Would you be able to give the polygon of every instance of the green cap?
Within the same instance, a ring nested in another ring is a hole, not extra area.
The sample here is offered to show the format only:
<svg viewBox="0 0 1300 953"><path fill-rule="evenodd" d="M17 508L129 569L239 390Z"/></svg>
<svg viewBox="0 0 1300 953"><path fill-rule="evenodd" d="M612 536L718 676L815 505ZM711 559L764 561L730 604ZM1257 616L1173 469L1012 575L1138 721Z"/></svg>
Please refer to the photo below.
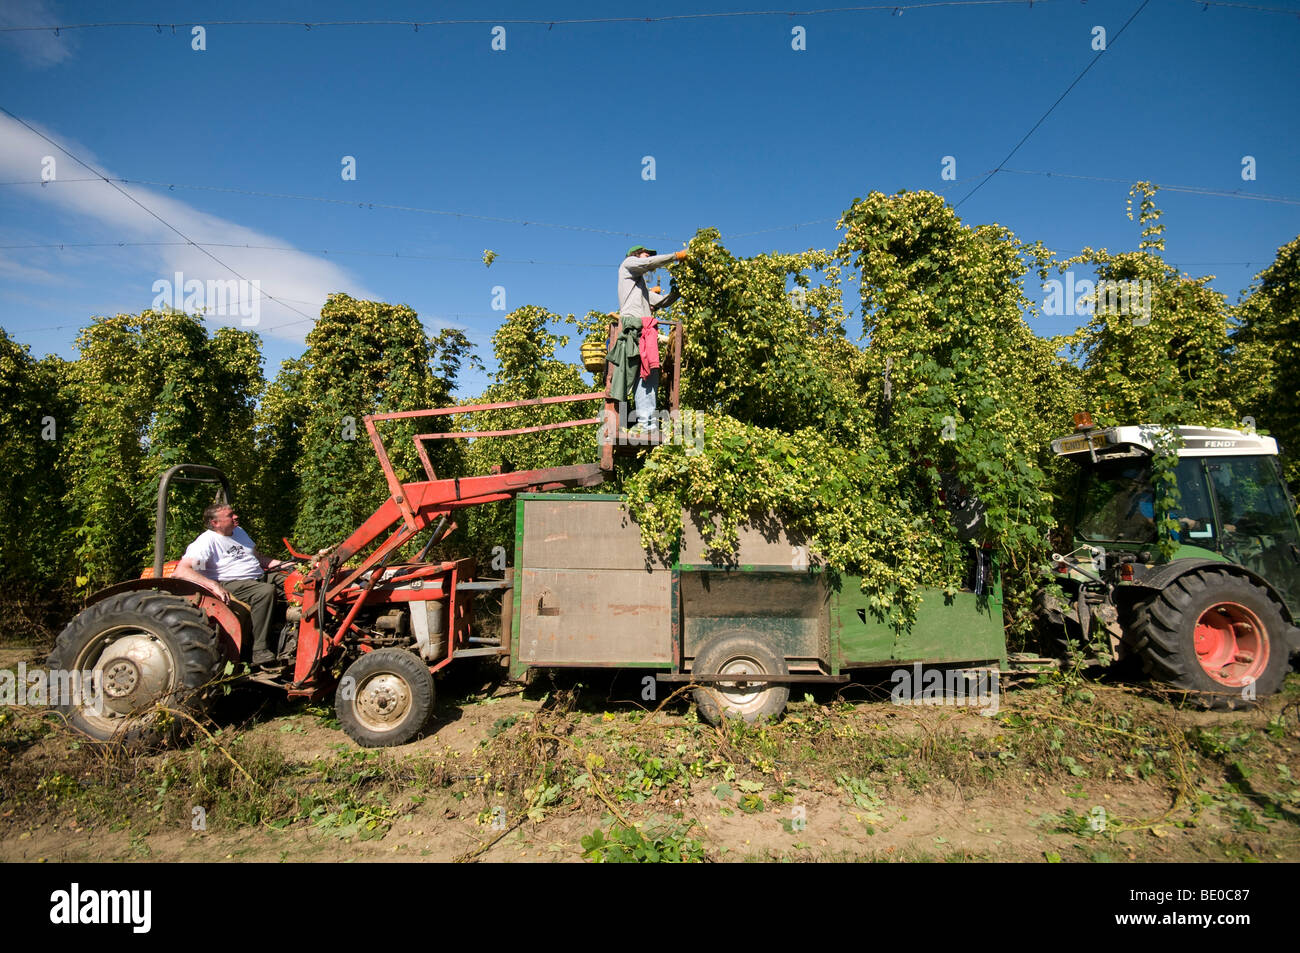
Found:
<svg viewBox="0 0 1300 953"><path fill-rule="evenodd" d="M653 255L657 254L654 250L646 248L646 246L637 244L628 249L627 257L631 257L644 250Z"/></svg>

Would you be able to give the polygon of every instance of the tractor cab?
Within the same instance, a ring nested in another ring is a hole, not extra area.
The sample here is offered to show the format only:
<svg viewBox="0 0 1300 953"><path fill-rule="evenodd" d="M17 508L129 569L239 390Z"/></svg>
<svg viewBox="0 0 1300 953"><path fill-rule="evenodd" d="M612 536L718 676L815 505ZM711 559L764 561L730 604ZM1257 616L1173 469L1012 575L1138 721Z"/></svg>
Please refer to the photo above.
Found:
<svg viewBox="0 0 1300 953"><path fill-rule="evenodd" d="M1174 560L1194 558L1228 562L1246 568L1273 587L1295 617L1300 617L1300 535L1294 505L1283 479L1274 438L1223 428L1173 427L1178 460L1175 472L1177 501L1167 515L1179 525L1170 533L1176 546L1171 560L1159 555L1152 462L1162 430L1148 425L1089 430L1053 442L1054 453L1072 459L1080 469L1074 508L1073 547L1088 562L1119 570L1122 582L1137 579L1147 570Z"/></svg>
<svg viewBox="0 0 1300 953"><path fill-rule="evenodd" d="M1085 413L1076 418L1077 433L1052 442L1053 452L1077 463L1079 471L1067 552L1054 554L1047 572L1052 584L1035 596L1035 620L1044 649L1069 658L1081 652L1101 664L1136 657L1149 675L1171 686L1188 690L1202 705L1231 708L1277 690L1285 673L1288 656L1300 647L1300 535L1293 501L1283 479L1274 438L1222 428L1133 426L1096 428ZM1153 476L1156 457L1168 445L1176 455L1173 492L1161 500ZM1174 547L1160 546L1162 525Z"/></svg>

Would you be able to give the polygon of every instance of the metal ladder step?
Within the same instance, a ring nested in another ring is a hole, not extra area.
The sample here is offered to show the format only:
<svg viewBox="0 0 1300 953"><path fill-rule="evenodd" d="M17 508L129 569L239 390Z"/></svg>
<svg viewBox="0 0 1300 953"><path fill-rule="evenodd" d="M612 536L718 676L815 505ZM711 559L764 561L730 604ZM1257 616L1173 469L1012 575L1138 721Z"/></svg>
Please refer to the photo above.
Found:
<svg viewBox="0 0 1300 953"><path fill-rule="evenodd" d="M480 580L471 582L459 583L456 587L456 591L483 592L504 590L513 588L513 584L503 580Z"/></svg>

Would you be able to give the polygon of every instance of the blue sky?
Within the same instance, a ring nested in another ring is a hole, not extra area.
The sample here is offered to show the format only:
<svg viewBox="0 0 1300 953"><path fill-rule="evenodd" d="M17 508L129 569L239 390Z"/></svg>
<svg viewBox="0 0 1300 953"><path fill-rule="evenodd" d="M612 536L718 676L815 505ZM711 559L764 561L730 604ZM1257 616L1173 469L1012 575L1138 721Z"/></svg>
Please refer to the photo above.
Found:
<svg viewBox="0 0 1300 953"><path fill-rule="evenodd" d="M610 4L83 3L11 0L0 9L0 27L121 22L205 24L205 50L194 50L190 26L141 26L0 33L0 106L122 184L143 205L284 304L261 300L258 317L269 374L300 349L311 318L330 291L410 304L431 332L448 325L464 328L490 364L494 288L503 288L506 308L535 303L564 314L615 308L615 268L633 241L675 250L700 227L716 226L736 254L834 246L834 222L854 198L874 190L933 189L956 203L996 166L1094 58L1094 27L1105 28L1109 48L1009 162L958 210L967 223L997 222L1066 256L1084 246L1134 249L1140 231L1124 214L1128 183L1141 178L1205 192L1162 191L1168 260L1194 275L1211 274L1230 302L1300 229L1300 1L1263 0L1267 10L1180 0L1151 0L1116 39L1142 0L1050 0L814 14L706 17L640 22L527 24L510 21L743 12L764 6L699 0L640 7ZM173 232L100 180L45 141L0 113L0 246L58 245L63 248L0 248L0 325L38 354L73 356L76 332L91 316L149 308L159 279L231 279L225 268L183 242ZM325 26L324 20L423 20L425 26ZM1061 333L1080 322L1070 316L1035 319L1039 333ZM238 19L313 22L316 27L218 24ZM42 186L39 182L45 155L55 157L55 181ZM941 179L944 156L955 158L957 182ZM355 157L356 180L342 178L344 156ZM460 389L468 396L486 382L472 374ZM491 49L497 24L505 27L505 50ZM792 49L794 28L803 26L806 49ZM1255 179L1241 177L1245 156L1254 157ZM654 156L654 180L643 179L644 156ZM500 256L489 270L480 259L489 247ZM434 19L474 19L474 23L431 25Z"/></svg>

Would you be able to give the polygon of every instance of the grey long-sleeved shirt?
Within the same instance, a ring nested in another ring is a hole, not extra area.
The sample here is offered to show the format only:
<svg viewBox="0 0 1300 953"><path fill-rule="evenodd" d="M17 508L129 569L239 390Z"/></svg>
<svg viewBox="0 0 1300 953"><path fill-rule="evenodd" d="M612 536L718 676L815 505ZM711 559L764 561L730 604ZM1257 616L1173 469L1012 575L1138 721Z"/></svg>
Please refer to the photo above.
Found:
<svg viewBox="0 0 1300 953"><path fill-rule="evenodd" d="M619 315L643 318L651 316L653 307L665 299L666 295L656 294L648 289L644 276L651 271L675 261L677 256L673 253L642 258L634 256L626 258L619 267L618 279Z"/></svg>

